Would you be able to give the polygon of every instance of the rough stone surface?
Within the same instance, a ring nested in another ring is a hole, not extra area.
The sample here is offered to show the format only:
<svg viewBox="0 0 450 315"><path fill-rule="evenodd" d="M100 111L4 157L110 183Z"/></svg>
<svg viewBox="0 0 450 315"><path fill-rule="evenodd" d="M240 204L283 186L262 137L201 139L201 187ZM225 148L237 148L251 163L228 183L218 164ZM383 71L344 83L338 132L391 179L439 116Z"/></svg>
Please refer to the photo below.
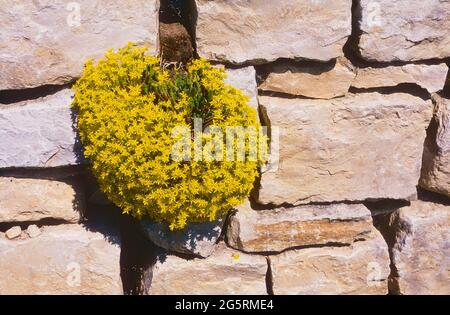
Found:
<svg viewBox="0 0 450 315"><path fill-rule="evenodd" d="M371 88L397 86L397 85L405 83L414 83L418 85L432 93L442 90L444 87L448 70L448 66L444 63L435 65L415 64L410 64L402 66L390 66L378 68L374 68L370 67L357 69L357 75L352 85L357 88Z"/></svg>
<svg viewBox="0 0 450 315"><path fill-rule="evenodd" d="M163 294L173 294L177 295L192 294L229 295L243 294L242 295L254 294L258 295L267 294L265 279L267 270L267 265L266 258L262 256L244 254L226 247L222 242L213 255L205 259L196 258L191 260L187 260L173 255L163 255L158 258L153 270L153 277L151 286L149 293L154 295Z"/></svg>
<svg viewBox="0 0 450 315"><path fill-rule="evenodd" d="M85 210L85 205L82 188L73 181L58 181L43 179L24 178L0 177L0 222L14 222L37 221L50 218L74 223L79 221L81 216Z"/></svg>
<svg viewBox="0 0 450 315"><path fill-rule="evenodd" d="M0 294L122 294L122 289L119 260L120 256L120 249L116 235L109 235L108 239L101 233L87 230L79 225L60 225L42 228L42 234L35 238L28 238L23 240L11 241L0 239Z"/></svg>
<svg viewBox="0 0 450 315"><path fill-rule="evenodd" d="M158 16L159 0L133 0L129 1L95 0L79 0L75 2L70 2L61 0L51 1L28 1L2 0L0 8L0 27L2 31L0 35L0 90L29 88L49 84L61 84L69 82L81 75L84 63L88 59L97 59L103 56L108 49L124 47L128 42L149 46L152 53L156 52L158 33Z"/></svg>
<svg viewBox="0 0 450 315"><path fill-rule="evenodd" d="M237 212L230 217L227 233L227 242L231 247L248 252L278 252L295 247L332 244L350 244L357 240L365 239L372 229L372 220L370 211L361 204L348 205L344 204L299 206L291 208L280 208L268 210L252 210L247 203L238 208Z"/></svg>
<svg viewBox="0 0 450 315"><path fill-rule="evenodd" d="M450 251L448 244L450 237L450 204L445 205L421 201L413 201L410 206L401 208L391 215L390 222L390 228L393 238L391 246L391 257L395 272L391 276L389 288L392 292L411 295L424 294L450 294L450 267L449 263Z"/></svg>
<svg viewBox="0 0 450 315"><path fill-rule="evenodd" d="M246 95L249 97L249 105L256 109L257 109L258 105L257 97L258 93L256 81L256 72L254 67L251 66L247 67L231 69L229 67L226 71L227 77L225 80L226 83L231 85L236 88L240 89Z"/></svg>
<svg viewBox="0 0 450 315"><path fill-rule="evenodd" d="M213 222L197 223L189 223L183 230L171 231L166 223L156 223L146 220L141 222L141 226L147 238L160 247L176 252L186 254L193 254L202 257L208 257L213 253L218 239L221 234L223 223L223 219L219 219Z"/></svg>
<svg viewBox="0 0 450 315"><path fill-rule="evenodd" d="M359 0L360 6L357 10L360 14L360 29L362 33L359 43L359 49L362 57L368 60L384 62L421 60L434 58L439 59L450 57L450 1L446 0L399 0L395 1L387 0Z"/></svg>
<svg viewBox="0 0 450 315"><path fill-rule="evenodd" d="M346 95L355 76L355 71L351 63L345 57L339 57L333 62L324 64L322 63L297 63L287 62L275 63L266 69L269 73L263 82L259 86L260 90L278 92L314 98L328 99Z"/></svg>
<svg viewBox="0 0 450 315"><path fill-rule="evenodd" d="M433 97L435 104L434 120L432 126L436 128L429 131L432 133L425 143L423 159L422 173L420 181L420 185L424 188L450 197L450 99L445 99L435 94Z"/></svg>
<svg viewBox="0 0 450 315"><path fill-rule="evenodd" d="M76 165L84 162L81 146L77 137L74 112L70 108L73 94L71 90L65 89L47 97L4 106L0 106L0 152L0 168L27 167L54 167L68 165Z"/></svg>
<svg viewBox="0 0 450 315"><path fill-rule="evenodd" d="M27 235L31 238L34 238L40 235L42 233L37 225L29 225L26 231Z"/></svg>
<svg viewBox="0 0 450 315"><path fill-rule="evenodd" d="M390 262L387 245L378 231L374 230L372 239L365 241L357 242L350 246L340 247L329 247L313 248L290 251L274 256L270 256L270 263L273 276L273 288L274 294L305 294L309 295L338 294L353 294L357 295L368 294L387 294L387 279L390 271L389 266Z"/></svg>
<svg viewBox="0 0 450 315"><path fill-rule="evenodd" d="M313 202L326 202L348 200L355 201L369 199L406 199L416 197L416 186L419 180L424 139L432 114L432 102L408 94L400 93L386 95L377 93L364 93L357 95L351 94L347 97L329 100L285 99L265 96L259 97L259 102L270 125L279 128L279 159L278 168L267 169L262 175L258 199L262 204L301 204ZM275 129L272 128L272 148L276 147L274 136ZM272 150L272 156L277 154L277 150Z"/></svg>
<svg viewBox="0 0 450 315"><path fill-rule="evenodd" d="M21 234L22 231L20 226L14 226L6 231L5 234L6 237L11 240L17 238L22 235Z"/></svg>
<svg viewBox="0 0 450 315"><path fill-rule="evenodd" d="M279 58L302 58L327 61L342 55L342 49L351 31L351 0L326 0L316 1L294 0L278 0L275 6L272 1L244 0L235 0L231 1L219 0L212 1L206 0L196 0L198 15L196 31L197 51L200 56L209 59L236 64L248 62L256 63L275 60Z"/></svg>

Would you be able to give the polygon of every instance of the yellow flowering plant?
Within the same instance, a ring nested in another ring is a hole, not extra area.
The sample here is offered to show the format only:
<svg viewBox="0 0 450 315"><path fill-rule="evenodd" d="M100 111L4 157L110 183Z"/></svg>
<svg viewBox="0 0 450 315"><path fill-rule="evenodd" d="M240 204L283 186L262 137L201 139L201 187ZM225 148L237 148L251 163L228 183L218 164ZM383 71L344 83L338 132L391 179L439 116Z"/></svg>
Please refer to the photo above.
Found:
<svg viewBox="0 0 450 315"><path fill-rule="evenodd" d="M75 94L73 105L78 114L78 127L85 155L90 160L92 172L98 180L101 190L124 212L140 219L146 217L158 222L164 221L169 224L171 230L182 229L188 222L201 222L215 220L240 203L249 195L258 172L258 167L265 160L261 148L267 145L267 138L259 136L257 156L252 155L254 143L247 137L244 143L244 159L240 158L226 147L228 137L217 137L206 129L210 127L225 134L228 126L252 127L260 136L262 127L258 123L256 110L248 105L248 98L240 91L224 82L225 70L211 66L205 59L194 60L184 68L165 68L160 65L160 58L146 54L146 49L129 45L115 52L111 50L96 64L92 61L87 62L82 76L73 87ZM181 142L184 149L183 158L174 158L174 148L179 148L181 134L173 133L177 130L188 130L188 137ZM195 123L200 118L203 124L199 134ZM198 155L198 146L202 147L199 160L188 156ZM233 149L239 140L232 139Z"/></svg>

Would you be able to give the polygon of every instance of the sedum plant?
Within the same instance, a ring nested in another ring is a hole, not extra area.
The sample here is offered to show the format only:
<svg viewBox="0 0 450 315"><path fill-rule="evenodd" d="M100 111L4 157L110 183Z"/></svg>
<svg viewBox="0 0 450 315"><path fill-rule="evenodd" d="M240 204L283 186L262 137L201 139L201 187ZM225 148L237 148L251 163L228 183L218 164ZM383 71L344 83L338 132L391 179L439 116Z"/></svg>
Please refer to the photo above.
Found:
<svg viewBox="0 0 450 315"><path fill-rule="evenodd" d="M109 50L104 59L95 64L91 61L87 62L83 75L74 86L75 96L73 104L78 113L78 127L85 155L90 161L93 174L97 177L101 190L124 212L140 219L147 217L155 221L168 223L171 229L182 229L188 222L201 222L215 220L240 203L249 195L258 172L258 167L263 161L262 147L267 145L267 140L260 136L258 142L259 149L255 159L253 142L246 138L244 144L244 160L226 147L226 137L215 137L208 127L226 134L228 126L251 127L260 132L256 111L248 105L248 98L240 91L224 82L225 74L223 69L213 67L204 59L194 60L184 68L165 69L161 67L159 58L146 54L146 49L129 45L115 52ZM177 147L185 150L174 156ZM237 139L229 142L238 147ZM201 130L195 123L201 120Z"/></svg>

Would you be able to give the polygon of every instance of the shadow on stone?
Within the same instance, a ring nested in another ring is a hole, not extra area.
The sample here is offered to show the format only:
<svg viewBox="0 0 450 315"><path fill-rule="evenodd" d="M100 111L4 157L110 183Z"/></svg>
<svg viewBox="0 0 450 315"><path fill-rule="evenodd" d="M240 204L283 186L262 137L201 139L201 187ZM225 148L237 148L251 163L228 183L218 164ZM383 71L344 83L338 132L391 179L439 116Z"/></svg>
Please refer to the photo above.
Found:
<svg viewBox="0 0 450 315"><path fill-rule="evenodd" d="M166 252L145 238L140 227L140 222L128 215L122 215L120 219L121 236L122 242L120 262L121 268L121 276L125 295L139 295L148 294L150 289L153 275L153 267L157 261L165 261Z"/></svg>
<svg viewBox="0 0 450 315"><path fill-rule="evenodd" d="M143 220L140 224L145 236L155 244L160 247L177 253L197 256L202 257L207 257L212 254L213 250L221 235L222 228L225 220L223 219L219 219L215 221L202 223L189 223L183 230L171 231L166 223L163 222L159 223L152 222L149 220Z"/></svg>
<svg viewBox="0 0 450 315"><path fill-rule="evenodd" d="M368 201L364 202L364 205L371 211L372 217L379 215L392 213L393 212L402 207L408 206L410 205L410 201L405 200L387 199L382 199L384 200L372 201Z"/></svg>
<svg viewBox="0 0 450 315"><path fill-rule="evenodd" d="M15 226L19 226L22 230L26 230L30 225L35 225L39 227L40 228L44 226L54 226L58 225L67 224L65 220L49 218L48 218L37 221L32 221L10 222L0 222L0 232L5 232L11 228Z"/></svg>
<svg viewBox="0 0 450 315"><path fill-rule="evenodd" d="M258 85L264 81L270 73L274 73L281 74L289 71L293 73L305 73L313 75L320 75L327 72L331 71L336 65L337 60L333 59L327 62L311 61L307 61L303 60L297 61L291 59L279 58L274 62L256 66Z"/></svg>
<svg viewBox="0 0 450 315"><path fill-rule="evenodd" d="M72 129L73 131L76 135L74 141L73 151L75 155L76 163L79 164L88 164L89 162L84 156L84 151L79 134L79 132L77 124L77 111L76 109L72 107L71 110Z"/></svg>
<svg viewBox="0 0 450 315"><path fill-rule="evenodd" d="M6 105L26 101L35 100L47 96L54 94L64 89L71 87L72 83L64 85L46 85L34 88L23 89L15 90L4 90L0 91L0 105L2 104Z"/></svg>
<svg viewBox="0 0 450 315"><path fill-rule="evenodd" d="M109 242L113 244L121 245L120 232L120 224L121 210L114 206L100 206L96 205L88 204L86 212L83 219L82 224L88 231L98 232L104 235L105 239Z"/></svg>
<svg viewBox="0 0 450 315"><path fill-rule="evenodd" d="M61 180L66 179L70 177L82 175L89 171L86 165L76 165L74 166L53 167L49 168L10 168L0 169L0 177L10 177L21 178L38 179Z"/></svg>
<svg viewBox="0 0 450 315"><path fill-rule="evenodd" d="M381 94L388 94L403 93L410 94L414 96L418 97L424 100L429 100L430 96L429 92L425 89L416 84L410 83L402 83L395 86L389 87L362 88L350 87L349 92L354 94L365 93L370 93L377 92Z"/></svg>
<svg viewBox="0 0 450 315"><path fill-rule="evenodd" d="M429 191L424 189L420 187L418 187L418 199L422 201L432 202L438 204L446 206L450 206L450 198L447 197L438 193Z"/></svg>

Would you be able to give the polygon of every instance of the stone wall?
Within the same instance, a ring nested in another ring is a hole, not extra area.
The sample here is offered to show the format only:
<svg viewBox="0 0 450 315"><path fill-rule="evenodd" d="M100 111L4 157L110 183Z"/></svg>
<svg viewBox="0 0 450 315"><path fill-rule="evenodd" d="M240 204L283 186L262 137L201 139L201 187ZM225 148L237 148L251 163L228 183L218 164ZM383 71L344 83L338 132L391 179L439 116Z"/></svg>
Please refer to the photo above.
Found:
<svg viewBox="0 0 450 315"><path fill-rule="evenodd" d="M449 238L450 212L450 83L448 73L450 62L450 0L280 0L275 2L252 0L192 0L188 1L130 0L26 1L0 0L0 221L0 294L403 294L450 294ZM99 191L89 172L76 129L76 113L69 107L73 96L70 86L80 76L85 59L99 59L108 48L120 48L130 41L150 47L150 53L160 53L166 62L185 61L197 54L228 70L227 82L243 90L249 97L249 104L258 109L262 124L270 126L272 167L263 170L251 198L217 222L189 226L186 230L171 234L164 226L148 222L139 223L123 216Z"/></svg>

